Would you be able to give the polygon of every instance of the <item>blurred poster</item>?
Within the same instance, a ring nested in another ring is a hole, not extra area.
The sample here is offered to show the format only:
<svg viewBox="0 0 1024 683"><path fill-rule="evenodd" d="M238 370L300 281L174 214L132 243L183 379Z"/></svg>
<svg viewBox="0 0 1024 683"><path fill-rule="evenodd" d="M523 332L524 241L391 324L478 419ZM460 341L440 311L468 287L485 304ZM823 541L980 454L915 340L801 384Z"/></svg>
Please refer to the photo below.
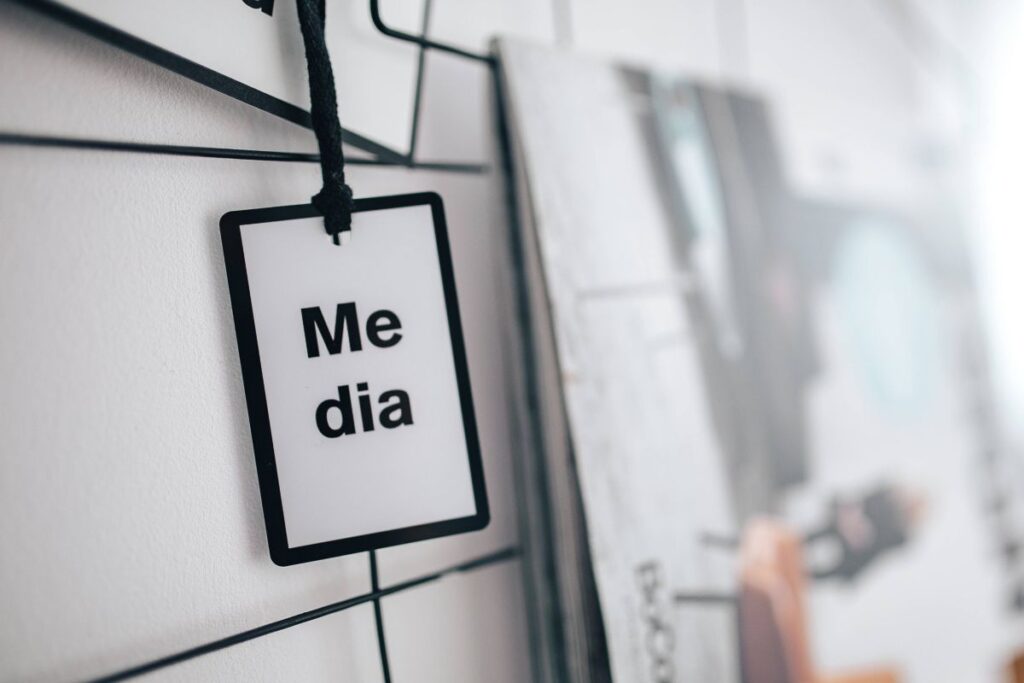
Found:
<svg viewBox="0 0 1024 683"><path fill-rule="evenodd" d="M805 390L817 369L817 351L810 331L809 306L801 272L789 246L795 204L782 184L778 158L762 102L754 97L657 75L647 79L652 111L650 155L658 167L662 196L678 232L685 239L699 301L706 305L710 318L707 332L716 342L707 362L720 368L711 381L713 389L729 394L729 403L718 412L739 514L772 508L781 492L807 477Z"/></svg>
<svg viewBox="0 0 1024 683"><path fill-rule="evenodd" d="M520 190L527 288L545 292L533 305L533 319L549 323L537 329L531 342L541 358L550 357L564 413L554 407L543 413L544 430L558 433L564 419L569 441L549 440L542 466L553 478L573 478L583 514L583 543L596 586L597 610L580 606L587 599L564 548L573 544L572 525L556 518L556 579L569 679L584 681L738 681L733 604L714 599L735 592L731 556L703 549L700 539L703 531L732 532L733 524L723 466L708 405L700 356L701 332L687 306L692 287L676 241L675 230L660 202L648 138L639 124L644 103L636 98L637 74L509 41L499 45L515 162L522 174ZM597 613L607 648L604 662L583 619ZM557 499L553 504L560 515L572 514L573 506ZM694 592L707 600L686 604L676 598Z"/></svg>
<svg viewBox="0 0 1024 683"><path fill-rule="evenodd" d="M877 209L847 207L829 212L818 211L806 230L831 233L813 249L820 269L814 290L815 334L822 352L822 371L809 396L810 478L790 493L783 508L790 525L805 530L804 553L812 583L810 609L815 656L824 668L848 670L874 663L887 665L901 681L998 681L1011 652L1024 641L1024 633L1009 609L985 491L985 464L979 456L992 426L980 423L975 409L987 393L984 377L969 368L979 360L968 339L977 323L973 291L962 273L950 268L933 226Z"/></svg>
<svg viewBox="0 0 1024 683"><path fill-rule="evenodd" d="M995 421L967 249L952 220L943 225L913 212L792 195L765 101L752 94L601 63L514 42L500 43L502 89L517 199L521 281L530 313L531 378L543 389L537 412L544 452L523 460L544 482L523 505L554 511L527 534L543 589L569 680L902 683L989 683L1007 680L1007 667L1024 645L1019 499L1021 490Z"/></svg>

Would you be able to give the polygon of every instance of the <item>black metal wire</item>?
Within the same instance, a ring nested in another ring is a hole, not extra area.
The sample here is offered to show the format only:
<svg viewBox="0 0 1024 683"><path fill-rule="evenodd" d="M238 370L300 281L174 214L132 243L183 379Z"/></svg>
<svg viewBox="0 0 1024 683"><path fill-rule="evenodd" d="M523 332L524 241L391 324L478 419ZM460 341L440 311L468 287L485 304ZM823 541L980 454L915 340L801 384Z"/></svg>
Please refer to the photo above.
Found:
<svg viewBox="0 0 1024 683"><path fill-rule="evenodd" d="M162 155L259 161L318 163L320 154L261 150L128 142L41 135L0 132L0 145L8 145L155 154ZM488 167L483 164L423 161L411 165L417 169L476 174L487 172ZM395 161L378 158L364 158L354 157L346 160L347 164L372 166L405 167L411 166L406 160Z"/></svg>
<svg viewBox="0 0 1024 683"><path fill-rule="evenodd" d="M390 667L383 625L383 621L381 603L379 598L373 598L376 631L384 683L391 683ZM375 549L369 551L371 583L371 591L376 592L380 590L378 574L378 569Z"/></svg>
<svg viewBox="0 0 1024 683"><path fill-rule="evenodd" d="M380 16L378 0L369 0L370 13L373 24L382 34L401 41L410 42L425 48L433 49L473 60L490 64L494 63L494 59L491 55L478 53L451 45L430 40L425 35L417 36L394 29L386 25Z"/></svg>
<svg viewBox="0 0 1024 683"><path fill-rule="evenodd" d="M418 131L422 100L423 86L425 75L426 47L420 44L417 65L417 73L414 93L413 114L409 141L408 160L410 164L415 163L415 155L418 138ZM421 33L425 38L428 34L430 19L432 11L432 0L424 0L424 5L421 28Z"/></svg>
<svg viewBox="0 0 1024 683"><path fill-rule="evenodd" d="M519 557L522 553L518 545L506 548L435 572L410 579L386 588L380 588L376 552L369 551L371 582L370 592L290 616L93 679L93 683L104 683L131 679L367 603L373 602L378 644L385 683L391 683L390 666L384 633L381 598L433 582L452 574L466 572ZM383 146L345 130L346 139L356 146L376 154L376 158L349 158L346 163L358 165L393 166L463 173L485 173L489 168L483 164L451 162L421 162L415 160L423 90L426 50L433 49L495 66L493 56L475 53L427 39L433 1L425 0L420 37L389 28L380 18L378 0L370 0L370 13L375 27L384 35L420 46L408 154L403 157ZM117 44L131 52L171 69L198 79L214 88L301 124L309 126L307 113L250 89L106 25L64 8L49 0L15 0L26 6L46 10L48 14L95 37ZM104 140L5 132L0 132L0 145L138 153L190 157L279 162L320 163L320 154Z"/></svg>
<svg viewBox="0 0 1024 683"><path fill-rule="evenodd" d="M453 574L471 571L482 567L517 558L521 553L519 546L512 546L435 572L410 579L391 586L320 607L272 622L138 665L93 679L91 683L106 683L130 679L286 629L296 626L403 591L436 581Z"/></svg>
<svg viewBox="0 0 1024 683"><path fill-rule="evenodd" d="M64 24L100 40L232 97L292 122L307 127L311 126L310 114L297 106L237 81L209 68L173 53L78 11L70 8L55 0L7 0L32 10L40 12ZM350 130L343 130L343 137L348 144L388 160L400 162L403 155L389 147Z"/></svg>
<svg viewBox="0 0 1024 683"><path fill-rule="evenodd" d="M304 126L310 127L310 116L308 112L139 39L129 34L51 0L11 0L17 4L39 11L69 26L242 101ZM425 0L421 37L392 29L381 20L378 0L370 0L370 11L375 27L386 36L420 46L414 94L414 106L409 138L410 146L406 155L347 129L342 130L345 141L354 147L372 153L374 158L348 159L347 163L360 165L401 166L416 169L478 174L488 172L487 164L438 161L415 161L425 70L425 49L435 49L489 64L495 63L490 55L479 54L430 40L426 37L432 8L431 0ZM27 135L12 133L0 133L0 144L9 144L163 154L169 155L271 161L288 161L319 163L319 155L280 152L80 139L57 136Z"/></svg>

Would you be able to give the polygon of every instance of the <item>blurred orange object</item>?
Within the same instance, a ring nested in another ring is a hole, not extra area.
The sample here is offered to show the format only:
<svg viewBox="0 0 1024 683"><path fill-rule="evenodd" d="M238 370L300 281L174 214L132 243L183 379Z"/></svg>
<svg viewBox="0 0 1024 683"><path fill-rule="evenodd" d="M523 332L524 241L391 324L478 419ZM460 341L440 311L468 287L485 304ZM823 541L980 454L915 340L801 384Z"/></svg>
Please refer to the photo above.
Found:
<svg viewBox="0 0 1024 683"><path fill-rule="evenodd" d="M767 518L758 518L749 523L743 535L740 550L740 627L743 671L745 683L899 683L899 676L893 670L883 669L839 676L823 676L816 672L810 647L806 608L806 581L802 547L799 538L780 522Z"/></svg>
<svg viewBox="0 0 1024 683"><path fill-rule="evenodd" d="M882 670L874 672L864 672L852 675L830 676L821 679L821 683L899 683L899 679L895 672L887 670Z"/></svg>
<svg viewBox="0 0 1024 683"><path fill-rule="evenodd" d="M1007 669L1008 675L1006 680L1010 683L1024 683L1024 652L1019 652L1011 660Z"/></svg>

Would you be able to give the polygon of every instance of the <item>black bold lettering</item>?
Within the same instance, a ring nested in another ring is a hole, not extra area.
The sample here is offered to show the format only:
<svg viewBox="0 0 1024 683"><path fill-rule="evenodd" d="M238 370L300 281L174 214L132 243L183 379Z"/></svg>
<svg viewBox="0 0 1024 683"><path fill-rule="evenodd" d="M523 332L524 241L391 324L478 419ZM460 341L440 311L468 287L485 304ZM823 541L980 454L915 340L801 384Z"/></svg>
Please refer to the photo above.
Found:
<svg viewBox="0 0 1024 683"><path fill-rule="evenodd" d="M388 332L401 329L401 323L397 315L389 310L383 309L375 312L368 318L366 331L369 341L378 347L385 348L393 346L399 342L403 336L400 332L395 332L386 338L381 336L381 332Z"/></svg>
<svg viewBox="0 0 1024 683"><path fill-rule="evenodd" d="M338 399L328 399L320 403L316 411L316 423L319 430L322 435L329 438L334 438L355 433L355 426L353 418L351 398L348 385L338 386ZM328 419L329 413L332 409L337 409L341 416L341 425L337 428L332 427Z"/></svg>
<svg viewBox="0 0 1024 683"><path fill-rule="evenodd" d="M409 425L413 424L413 419L410 402L407 392L400 390L391 390L381 394L378 403L385 404L393 399L397 399L397 403L389 405L382 410L379 417L379 421L382 427L390 429L403 425ZM398 412L397 417L391 414Z"/></svg>
<svg viewBox="0 0 1024 683"><path fill-rule="evenodd" d="M346 329L348 330L349 346L351 351L361 351L361 339L354 302L337 304L333 334L328 328L327 323L319 307L310 307L301 309L302 320L308 358L318 357L320 352L317 334L321 337L329 354L333 355L341 352L343 339Z"/></svg>
<svg viewBox="0 0 1024 683"><path fill-rule="evenodd" d="M363 427L363 430L369 432L375 429L371 404L371 399L369 395L362 393L358 395L358 400ZM357 383L357 390L361 392L368 392L368 383Z"/></svg>

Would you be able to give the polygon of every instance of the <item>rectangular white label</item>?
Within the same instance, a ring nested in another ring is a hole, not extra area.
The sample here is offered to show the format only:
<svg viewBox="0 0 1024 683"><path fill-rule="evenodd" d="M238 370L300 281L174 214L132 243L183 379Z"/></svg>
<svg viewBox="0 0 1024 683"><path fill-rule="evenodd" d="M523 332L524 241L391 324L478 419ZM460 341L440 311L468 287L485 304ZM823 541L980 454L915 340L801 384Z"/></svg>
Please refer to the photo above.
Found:
<svg viewBox="0 0 1024 683"><path fill-rule="evenodd" d="M222 222L230 285L273 555L282 564L360 550L479 528L488 521L474 418L440 198L427 193L358 201L350 242L336 247L310 206L229 213ZM275 539L275 517L283 524L283 538Z"/></svg>

